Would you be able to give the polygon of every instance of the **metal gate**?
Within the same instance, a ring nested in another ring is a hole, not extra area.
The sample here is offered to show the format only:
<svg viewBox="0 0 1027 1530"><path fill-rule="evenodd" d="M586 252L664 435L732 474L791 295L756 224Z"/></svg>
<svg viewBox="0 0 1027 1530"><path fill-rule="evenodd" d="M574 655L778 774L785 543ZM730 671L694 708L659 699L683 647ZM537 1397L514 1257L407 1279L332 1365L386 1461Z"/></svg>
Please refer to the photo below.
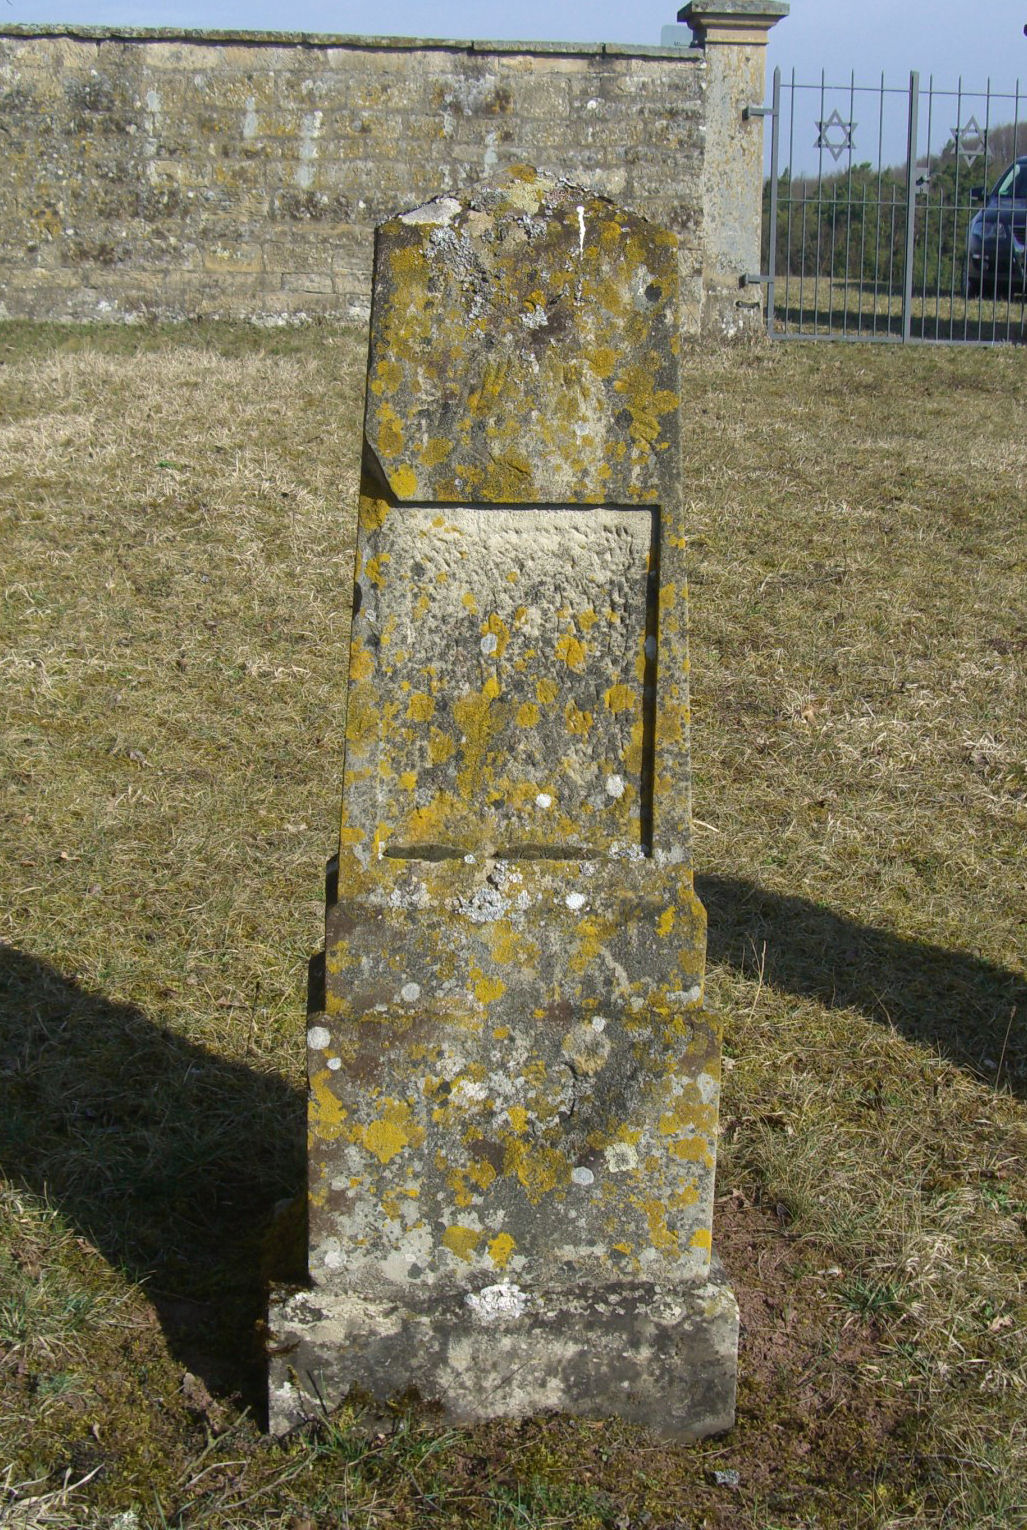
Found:
<svg viewBox="0 0 1027 1530"><path fill-rule="evenodd" d="M783 84L779 68L774 72L770 175L765 185L763 266L768 332L773 338L990 343L1026 340L1027 253L1027 132L1019 83L1011 93L939 89L931 78L924 90L915 71L902 87L855 85L799 84L794 74Z"/></svg>

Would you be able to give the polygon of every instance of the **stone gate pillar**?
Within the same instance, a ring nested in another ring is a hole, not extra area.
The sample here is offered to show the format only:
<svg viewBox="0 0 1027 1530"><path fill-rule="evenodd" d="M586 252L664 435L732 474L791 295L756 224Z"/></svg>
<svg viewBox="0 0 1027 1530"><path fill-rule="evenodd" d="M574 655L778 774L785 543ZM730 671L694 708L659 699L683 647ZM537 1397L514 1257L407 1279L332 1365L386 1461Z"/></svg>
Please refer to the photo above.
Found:
<svg viewBox="0 0 1027 1530"><path fill-rule="evenodd" d="M705 155L703 165L704 254L702 330L721 338L759 330L762 326L762 287L741 285L745 275L761 272L763 157L762 117L746 113L748 108L762 108L765 90L766 52L769 30L790 12L786 0L691 0L678 13L678 20L688 23L707 60Z"/></svg>
<svg viewBox="0 0 1027 1530"><path fill-rule="evenodd" d="M685 551L681 480L676 238L594 195L523 169L472 194L440 198L379 228L373 298L338 877L327 907L325 1012L310 1019L309 1288L272 1305L271 1422L277 1430L353 1394L379 1402L414 1390L458 1421L552 1410L627 1417L684 1438L729 1427L734 1409L738 1309L710 1250L721 1048L719 1027L702 1006L706 919L693 891L690 840Z"/></svg>

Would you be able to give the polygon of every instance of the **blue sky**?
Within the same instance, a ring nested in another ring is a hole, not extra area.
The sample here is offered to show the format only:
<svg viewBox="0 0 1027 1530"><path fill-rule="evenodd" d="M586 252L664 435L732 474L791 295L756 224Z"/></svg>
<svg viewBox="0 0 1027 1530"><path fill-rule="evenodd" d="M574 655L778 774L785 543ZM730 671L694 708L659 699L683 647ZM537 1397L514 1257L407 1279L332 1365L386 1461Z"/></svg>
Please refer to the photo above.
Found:
<svg viewBox="0 0 1027 1530"><path fill-rule="evenodd" d="M5 21L97 23L295 30L458 38L658 43L662 25L675 22L677 5L663 0L566 0L558 6L544 0L392 0L386 5L368 0L292 0L288 7L268 0L0 0L0 18ZM787 77L794 66L799 81L817 82L823 67L830 83L846 83L854 70L858 84L877 84L883 71L888 84L902 85L913 67L920 71L924 86L933 73L935 84L954 89L960 76L969 88L1013 93L1019 76L1027 90L1027 0L869 0L791 0L791 14L771 31L767 75L778 64ZM860 157L876 157L876 132L870 125L874 105L868 96L857 101L852 116L862 120L855 139ZM812 96L800 99L803 168L810 160L810 122L819 115L819 104ZM886 128L886 158L901 157L894 144L903 137L897 124ZM942 100L934 131L949 128L940 117L955 114L955 105ZM1015 104L1003 102L991 120L1012 120ZM981 114L973 100L962 115Z"/></svg>
<svg viewBox="0 0 1027 1530"><path fill-rule="evenodd" d="M531 39L657 43L662 25L674 22L677 6L664 0L565 0L558 5L542 0L392 0L386 5L368 0L292 0L288 6L266 0L0 0L0 15L7 21L52 21L282 29L442 37ZM847 80L850 69L876 80L882 71L899 79L914 67L952 83L959 73L981 87L989 75L1005 87L1019 75L1027 81L1026 0L884 0L792 0L791 15L771 32L770 61L810 76L822 67Z"/></svg>

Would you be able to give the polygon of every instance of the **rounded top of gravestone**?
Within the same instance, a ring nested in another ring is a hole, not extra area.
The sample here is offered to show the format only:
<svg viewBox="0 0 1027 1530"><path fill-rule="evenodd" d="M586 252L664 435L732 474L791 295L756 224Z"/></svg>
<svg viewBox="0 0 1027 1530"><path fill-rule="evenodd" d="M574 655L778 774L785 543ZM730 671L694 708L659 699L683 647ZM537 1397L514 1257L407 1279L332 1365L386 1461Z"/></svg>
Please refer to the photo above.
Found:
<svg viewBox="0 0 1027 1530"><path fill-rule="evenodd" d="M365 433L393 495L400 501L465 503L653 503L665 501L678 477L679 347L677 240L673 234L581 187L520 167L472 191L442 196L378 227Z"/></svg>

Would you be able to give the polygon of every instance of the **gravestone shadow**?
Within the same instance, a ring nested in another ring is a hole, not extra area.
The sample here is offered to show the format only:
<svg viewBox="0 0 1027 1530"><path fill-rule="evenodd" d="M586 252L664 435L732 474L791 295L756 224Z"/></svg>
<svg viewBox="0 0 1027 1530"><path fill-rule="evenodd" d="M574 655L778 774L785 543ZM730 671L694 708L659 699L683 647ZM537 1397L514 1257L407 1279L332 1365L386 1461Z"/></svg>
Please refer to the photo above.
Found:
<svg viewBox="0 0 1027 1530"><path fill-rule="evenodd" d="M90 992L43 961L0 943L0 1168L15 1183L47 1199L114 1265L145 1284L176 1360L221 1394L235 1393L263 1414L265 1366L260 1332L268 1276L301 1281L305 1236L291 1249L268 1247L275 1207L303 1184L305 1095L275 1075L217 1057L154 1023L139 1009ZM852 1007L992 1084L1003 1055L1002 1085L1027 1098L1027 983L1017 974L988 961L868 927L803 898L773 893L748 880L708 875L697 877L697 890L709 914L709 961L752 973L762 961L764 982L831 1007ZM316 958L310 973L314 1007L322 978Z"/></svg>
<svg viewBox="0 0 1027 1530"><path fill-rule="evenodd" d="M753 973L762 965L764 981L780 990L816 1000L829 1007L851 1007L896 1030L912 1042L934 1049L988 1084L1000 1084L1027 1098L1027 983L1019 974L972 955L906 939L862 924L804 898L773 893L748 880L706 875L696 877L696 890L708 913L708 961Z"/></svg>
<svg viewBox="0 0 1027 1530"><path fill-rule="evenodd" d="M264 1412L264 1364L260 1329L268 1277L302 1279L288 1253L268 1245L275 1207L303 1184L305 1097L277 1076L219 1057L155 1024L139 1009L88 991L41 960L0 944L0 1169L16 1184L47 1199L109 1262L146 1286L176 1360L220 1394L232 1394Z"/></svg>

